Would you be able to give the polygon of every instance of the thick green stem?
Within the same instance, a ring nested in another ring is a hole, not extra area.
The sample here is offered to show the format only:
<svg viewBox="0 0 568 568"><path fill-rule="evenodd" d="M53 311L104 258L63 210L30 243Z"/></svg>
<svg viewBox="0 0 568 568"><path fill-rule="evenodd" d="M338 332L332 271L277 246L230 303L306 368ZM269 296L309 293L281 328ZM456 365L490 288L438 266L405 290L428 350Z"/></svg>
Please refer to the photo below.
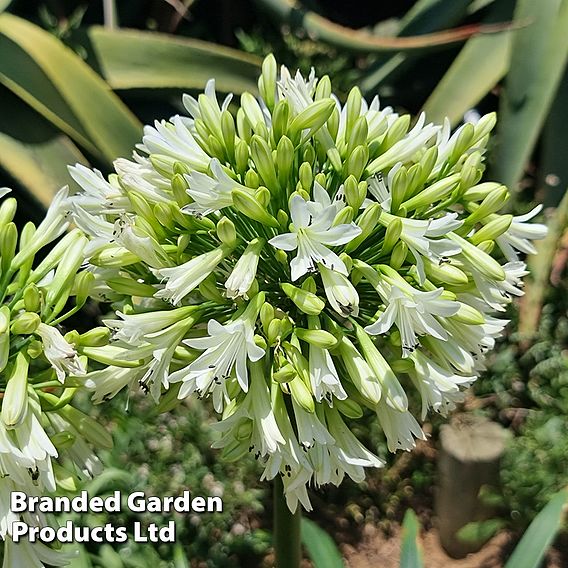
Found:
<svg viewBox="0 0 568 568"><path fill-rule="evenodd" d="M283 484L281 479L278 475L274 481L273 487L274 495L274 511L273 534L273 541L276 559L276 568L299 568L301 560L301 534L300 536L301 513L300 504L293 515L287 507L283 491Z"/></svg>

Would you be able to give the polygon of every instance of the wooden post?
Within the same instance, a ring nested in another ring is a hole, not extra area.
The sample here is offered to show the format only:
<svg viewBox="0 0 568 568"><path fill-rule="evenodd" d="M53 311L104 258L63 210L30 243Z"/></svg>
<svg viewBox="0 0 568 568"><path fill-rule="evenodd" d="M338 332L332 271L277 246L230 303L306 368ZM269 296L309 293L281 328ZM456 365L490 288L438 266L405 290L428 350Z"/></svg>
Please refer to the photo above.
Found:
<svg viewBox="0 0 568 568"><path fill-rule="evenodd" d="M441 447L438 462L438 480L435 503L435 508L440 541L445 550L453 557L460 558L480 549L484 542L463 541L457 537L457 532L468 523L485 520L492 517L492 512L479 498L479 493L482 486L498 487L499 481L499 466L509 433L500 425L479 416L463 414L456 415L450 424L442 426L440 439Z"/></svg>

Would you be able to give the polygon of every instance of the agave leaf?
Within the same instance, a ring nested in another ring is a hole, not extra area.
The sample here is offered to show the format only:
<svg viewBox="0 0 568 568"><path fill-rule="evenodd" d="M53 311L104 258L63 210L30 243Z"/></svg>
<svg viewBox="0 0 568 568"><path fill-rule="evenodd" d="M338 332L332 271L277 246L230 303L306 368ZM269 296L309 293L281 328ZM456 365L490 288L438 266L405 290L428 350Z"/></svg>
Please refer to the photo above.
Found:
<svg viewBox="0 0 568 568"><path fill-rule="evenodd" d="M66 135L62 134L5 88L0 88L0 96L2 111L0 115L0 165L23 189L31 194L35 200L45 207L49 205L55 192L64 185L73 185L74 183L67 171L67 164L79 162L88 165L86 158Z"/></svg>
<svg viewBox="0 0 568 568"><path fill-rule="evenodd" d="M508 69L513 34L518 33L510 30L498 34L480 35L469 39L426 102L423 109L430 120L441 121L447 116L453 126L461 120L465 112L481 100L505 75ZM507 6L510 2L496 4L492 12L488 17L491 21L500 20L509 16Z"/></svg>
<svg viewBox="0 0 568 568"><path fill-rule="evenodd" d="M10 14L0 14L0 48L4 56L0 59L0 81L46 118L96 157L105 159L109 163L119 156L129 156L134 145L141 136L141 126L136 118L96 73L73 52L53 36L31 23Z"/></svg>
<svg viewBox="0 0 568 568"><path fill-rule="evenodd" d="M488 33L500 31L507 28L508 24L500 24L485 26L477 24L467 25L457 28L413 36L391 37L379 37L366 32L354 30L335 23L314 12L299 7L294 3L287 0L255 0L260 5L266 9L279 21L304 28L312 38L320 40L342 48L354 51L375 52L420 51L459 43L478 33Z"/></svg>
<svg viewBox="0 0 568 568"><path fill-rule="evenodd" d="M197 40L176 37L158 33L128 30L113 31L96 26L88 29L88 39L90 48L103 76L113 89L202 89L209 78L215 77L217 87L220 91L241 93L245 91L257 91L256 80L260 70L261 59L236 50Z"/></svg>
<svg viewBox="0 0 568 568"><path fill-rule="evenodd" d="M498 143L494 159L494 177L511 187L519 181L526 163L535 144L556 92L566 64L568 53L568 0L544 0L537 2L530 0L519 0L515 12L515 21L530 24L515 32L512 43L509 73L506 80L504 92L500 100L500 123Z"/></svg>

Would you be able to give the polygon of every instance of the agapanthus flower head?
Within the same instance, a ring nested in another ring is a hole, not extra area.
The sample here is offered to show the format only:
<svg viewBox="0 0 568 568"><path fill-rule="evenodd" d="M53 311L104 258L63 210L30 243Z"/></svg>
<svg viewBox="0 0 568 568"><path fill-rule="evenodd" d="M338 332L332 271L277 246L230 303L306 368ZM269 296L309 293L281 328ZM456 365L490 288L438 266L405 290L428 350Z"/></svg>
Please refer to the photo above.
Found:
<svg viewBox="0 0 568 568"><path fill-rule="evenodd" d="M87 359L84 350L94 343L106 342L109 334L107 329L99 328L82 335L73 331L65 334L60 324L83 306L88 298L92 275L86 272L78 274L84 260L84 251L88 243L87 238L77 230L70 231L54 245L68 226L67 189L62 190L56 197L43 222L37 227L28 222L19 233L13 220L16 212L16 199L4 196L9 192L0 188L0 523L0 538L5 542L3 566L9 568L24 566L62 565L67 563L68 556L46 545L11 541L12 526L21 516L10 511L10 493L15 490L38 496L58 489L73 490L79 482L100 472L100 463L93 452L92 445L108 447L113 443L110 436L98 423L72 406L73 393L82 385L82 378L87 372ZM31 526L45 526L49 520L41 513L27 513L24 520ZM44 247L52 248L37 262L35 256Z"/></svg>
<svg viewBox="0 0 568 568"><path fill-rule="evenodd" d="M485 148L496 118L491 114L450 134L449 124L431 125L423 114L416 121L381 106L377 98L368 104L354 87L343 106L334 95L329 78L290 72L270 56L264 61L257 94L244 93L236 103L230 96L220 104L212 81L199 97L183 97L189 114L149 126L132 161L120 160L109 182L78 167L73 173L85 190L69 200L77 222L92 238L87 251L98 297L107 296L121 313L110 325L115 331L113 367L86 375L97 402L138 384L157 399L169 389L168 398L211 397L220 416L218 443L228 459L238 459L249 451L265 464L263 480L282 476L289 506L311 508L306 486L341 482L345 474L360 482L365 467L379 467L385 463L353 436L351 422L375 414L391 450L410 450L424 435L414 414L424 417L430 409L444 414L455 405L483 367L483 359L507 322L494 316L522 291L519 283L527 268L518 253L534 252L531 240L544 237L545 227L528 223L537 210L519 218L498 213L509 194L499 183L483 182ZM129 238L112 230L123 218Z"/></svg>

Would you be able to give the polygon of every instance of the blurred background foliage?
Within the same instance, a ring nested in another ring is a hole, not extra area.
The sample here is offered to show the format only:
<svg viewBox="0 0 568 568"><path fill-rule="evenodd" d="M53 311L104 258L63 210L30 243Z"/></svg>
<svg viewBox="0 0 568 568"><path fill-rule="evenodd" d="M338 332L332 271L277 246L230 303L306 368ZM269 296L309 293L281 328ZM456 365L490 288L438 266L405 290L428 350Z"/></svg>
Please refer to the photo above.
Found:
<svg viewBox="0 0 568 568"><path fill-rule="evenodd" d="M383 104L416 114L424 109L429 120L441 121L447 115L453 126L489 111L498 110L498 129L488 156L491 177L507 184L513 193L511 212L526 211L532 202L544 202L550 234L529 263L533 274L518 311L511 309L512 326L492 357L489 369L469 394L463 410L485 414L509 428L514 434L502 467L502 486L499 501L503 522L522 531L553 494L568 484L568 331L566 271L568 256L568 197L568 130L568 0L428 0L370 3L365 0L155 0L0 0L0 184L14 187L28 217L37 220L59 186L72 183L65 166L79 161L108 173L114 158L130 155L145 123L181 112L181 92L201 90L212 75L220 92L255 92L260 59L269 52L288 67L331 75L341 98L356 84L368 98L378 93ZM182 405L170 415L148 420L150 410L143 401L132 401L126 414L126 400L119 398L99 412L115 433L116 449L105 458L112 471L94 489L103 493L122 483L125 488L144 488L148 493L169 494L187 486L198 492L223 491L226 508L222 516L178 519L184 546L160 549L123 547L118 554L109 547L85 550L77 566L259 566L269 549L267 489L256 484L256 463L221 464L212 450L207 413L199 407ZM427 427L433 437L413 453L389 457L390 468L370 475L366 482L325 490L315 496L317 519L338 541L354 543L366 524L373 523L388 533L400 522L407 507L415 508L424 527L431 526L437 431L443 421L435 416ZM370 446L386 456L386 447L378 428L370 423L366 437ZM134 518L113 519L128 526Z"/></svg>

